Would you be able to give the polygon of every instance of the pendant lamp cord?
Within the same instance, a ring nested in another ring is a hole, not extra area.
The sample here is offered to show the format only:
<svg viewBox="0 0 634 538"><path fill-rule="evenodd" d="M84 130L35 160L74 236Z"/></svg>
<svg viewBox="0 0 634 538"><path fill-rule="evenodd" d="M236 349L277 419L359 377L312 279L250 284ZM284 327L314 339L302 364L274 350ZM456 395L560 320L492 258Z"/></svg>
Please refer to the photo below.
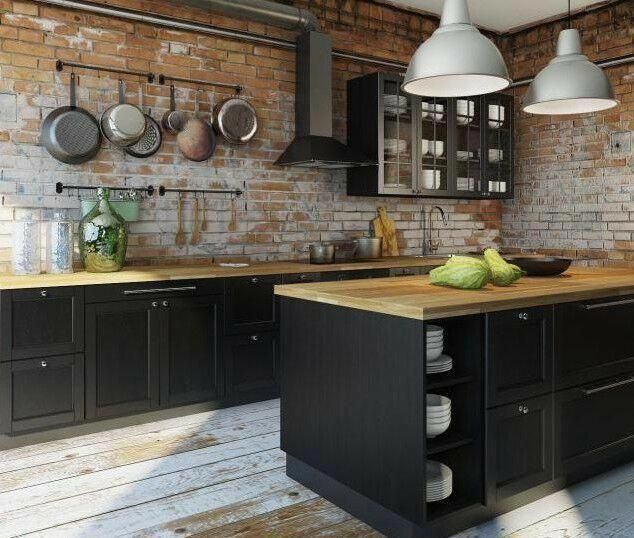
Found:
<svg viewBox="0 0 634 538"><path fill-rule="evenodd" d="M570 29L572 28L571 19L571 0L568 0L568 29Z"/></svg>

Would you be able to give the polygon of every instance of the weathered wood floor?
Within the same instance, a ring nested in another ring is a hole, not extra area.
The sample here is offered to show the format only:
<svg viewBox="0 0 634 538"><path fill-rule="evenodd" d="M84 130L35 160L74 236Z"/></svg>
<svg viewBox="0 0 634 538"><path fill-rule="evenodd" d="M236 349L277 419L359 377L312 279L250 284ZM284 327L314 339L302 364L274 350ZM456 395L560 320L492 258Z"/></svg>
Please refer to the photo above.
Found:
<svg viewBox="0 0 634 538"><path fill-rule="evenodd" d="M0 537L24 535L70 537L171 536L247 537L284 536L337 537L377 537L381 535L317 495L289 479L284 472L284 455L279 449L279 400L174 418L61 440L0 451ZM463 538L510 536L518 538L634 537L634 465L627 466L523 508L501 518L461 534Z"/></svg>

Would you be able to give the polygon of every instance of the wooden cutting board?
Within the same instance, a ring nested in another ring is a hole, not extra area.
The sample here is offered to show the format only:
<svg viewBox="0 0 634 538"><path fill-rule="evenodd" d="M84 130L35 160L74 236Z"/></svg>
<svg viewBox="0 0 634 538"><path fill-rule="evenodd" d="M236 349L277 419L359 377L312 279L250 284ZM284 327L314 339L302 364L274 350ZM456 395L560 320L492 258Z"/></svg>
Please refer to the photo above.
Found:
<svg viewBox="0 0 634 538"><path fill-rule="evenodd" d="M374 236L383 238L382 247L382 256L398 256L399 254L396 233L395 222L389 218L384 207L378 207L378 217L373 220Z"/></svg>

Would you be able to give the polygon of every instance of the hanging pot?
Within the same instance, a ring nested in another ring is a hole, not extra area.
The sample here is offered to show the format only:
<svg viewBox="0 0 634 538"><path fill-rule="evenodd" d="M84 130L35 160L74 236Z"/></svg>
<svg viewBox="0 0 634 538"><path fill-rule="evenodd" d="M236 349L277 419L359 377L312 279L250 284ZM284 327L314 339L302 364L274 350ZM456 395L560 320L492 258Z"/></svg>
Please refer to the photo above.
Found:
<svg viewBox="0 0 634 538"><path fill-rule="evenodd" d="M139 141L145 132L146 126L145 114L135 105L125 103L125 86L123 81L119 79L119 103L106 109L101 116L100 125L103 135L114 145L121 148L125 148L133 145Z"/></svg>
<svg viewBox="0 0 634 538"><path fill-rule="evenodd" d="M134 157L141 158L146 158L155 154L161 147L163 138L161 129L157 121L149 114L144 114L145 118L145 130L139 141L129 147L125 148L126 153ZM139 103L142 110L143 108L143 92L139 86Z"/></svg>
<svg viewBox="0 0 634 538"><path fill-rule="evenodd" d="M229 142L233 144L244 144L250 141L254 137L258 127L257 115L253 106L247 101L238 97L234 97L225 100L216 107L214 112L214 125L218 132Z"/></svg>
<svg viewBox="0 0 634 538"><path fill-rule="evenodd" d="M176 134L183 129L187 121L187 119L184 113L176 110L175 95L175 88L173 84L170 87L170 109L162 116L161 124L164 129L171 134Z"/></svg>
<svg viewBox="0 0 634 538"><path fill-rule="evenodd" d="M70 74L70 105L57 108L48 115L42 125L40 142L53 157L59 161L68 164L81 164L93 158L100 149L102 138L98 123L94 116L87 111L76 106L76 84L75 73Z"/></svg>
<svg viewBox="0 0 634 538"><path fill-rule="evenodd" d="M198 93L196 93L195 104L195 115L187 121L181 132L177 136L177 141L182 154L189 160L197 162L201 162L207 160L212 157L216 147L216 137L212 127L209 122L199 116L198 111Z"/></svg>

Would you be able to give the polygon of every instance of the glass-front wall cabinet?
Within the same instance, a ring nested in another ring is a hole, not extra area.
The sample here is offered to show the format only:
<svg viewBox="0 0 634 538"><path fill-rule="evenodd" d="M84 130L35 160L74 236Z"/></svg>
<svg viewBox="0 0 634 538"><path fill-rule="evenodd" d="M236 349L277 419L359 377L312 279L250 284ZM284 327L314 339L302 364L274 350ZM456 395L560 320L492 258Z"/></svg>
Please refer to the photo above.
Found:
<svg viewBox="0 0 634 538"><path fill-rule="evenodd" d="M513 97L503 94L457 98L432 98L412 96L401 91L402 77L395 74L375 73L348 81L348 144L367 155L377 166L348 169L348 195L384 195L459 198L512 198L512 135Z"/></svg>

